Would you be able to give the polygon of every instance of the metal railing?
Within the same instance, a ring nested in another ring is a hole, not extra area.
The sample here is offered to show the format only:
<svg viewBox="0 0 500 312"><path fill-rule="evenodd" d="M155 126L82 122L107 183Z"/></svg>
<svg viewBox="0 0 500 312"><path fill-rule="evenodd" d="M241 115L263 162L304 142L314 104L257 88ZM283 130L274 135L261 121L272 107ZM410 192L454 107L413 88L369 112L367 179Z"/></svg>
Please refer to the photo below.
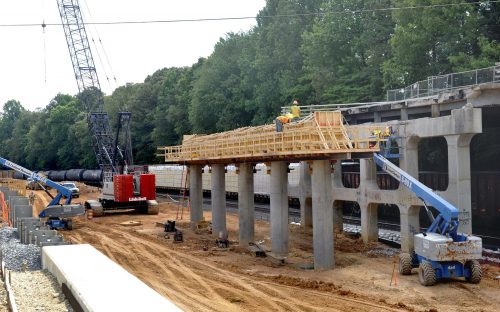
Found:
<svg viewBox="0 0 500 312"><path fill-rule="evenodd" d="M496 66L468 71L437 76L431 76L426 79L415 83L404 88L391 90L387 90L387 101L399 101L413 98L417 98L435 95L444 91L455 89L461 87L477 85L487 83L500 82L500 63L496 63Z"/></svg>
<svg viewBox="0 0 500 312"><path fill-rule="evenodd" d="M336 104L319 104L305 105L299 106L300 110L300 119L304 118L315 112L322 111L338 111L336 110L345 111L354 108L368 108L374 106L378 106L391 103L387 102L366 102L364 103L358 103ZM284 115L291 112L291 106L282 106L281 109L281 113Z"/></svg>

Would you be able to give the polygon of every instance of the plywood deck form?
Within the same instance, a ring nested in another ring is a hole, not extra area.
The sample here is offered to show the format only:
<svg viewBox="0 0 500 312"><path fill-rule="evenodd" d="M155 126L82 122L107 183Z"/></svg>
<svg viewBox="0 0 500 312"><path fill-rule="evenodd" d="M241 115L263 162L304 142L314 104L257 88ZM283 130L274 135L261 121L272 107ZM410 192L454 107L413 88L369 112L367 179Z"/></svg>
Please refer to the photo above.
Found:
<svg viewBox="0 0 500 312"><path fill-rule="evenodd" d="M379 127L353 126L345 125L340 111L333 111L329 112L316 112L298 122L285 124L282 132L277 132L274 125L241 128L231 131L207 135L197 135L185 136L182 145L177 146L159 147L159 156L164 157L165 163L183 163L187 164L202 163L233 163L253 161L298 160L330 158L329 159L364 158L369 156L373 152L379 150L379 143L382 139L372 137L372 131L376 129L383 130Z"/></svg>

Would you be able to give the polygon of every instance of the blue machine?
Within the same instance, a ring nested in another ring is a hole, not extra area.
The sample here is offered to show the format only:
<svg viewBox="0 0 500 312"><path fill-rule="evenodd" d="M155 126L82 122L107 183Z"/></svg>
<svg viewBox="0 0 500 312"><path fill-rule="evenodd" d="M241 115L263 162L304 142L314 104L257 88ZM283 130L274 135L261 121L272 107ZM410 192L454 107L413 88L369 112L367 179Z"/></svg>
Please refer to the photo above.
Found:
<svg viewBox="0 0 500 312"><path fill-rule="evenodd" d="M463 277L471 283L479 283L481 279L481 268L478 260L482 255L482 242L480 237L458 233L459 217L459 210L423 184L379 154L374 153L373 157L377 165L411 191L421 199L432 223L426 231L415 235L415 250L413 254L400 253L400 274L410 275L412 268L419 267L419 282L425 286L431 286L442 278ZM428 205L433 207L440 213L434 218L432 212L428 209Z"/></svg>
<svg viewBox="0 0 500 312"><path fill-rule="evenodd" d="M10 161L0 157L0 164L21 173L36 182L38 182L55 189L58 191L57 195L54 197L44 188L46 192L52 199L48 206L39 214L39 218L47 218L46 224L52 229L63 229L72 230L72 220L69 218L84 214L84 209L82 205L78 204L71 204L72 196L72 191L58 183L54 182ZM64 204L58 204L64 196L66 199Z"/></svg>

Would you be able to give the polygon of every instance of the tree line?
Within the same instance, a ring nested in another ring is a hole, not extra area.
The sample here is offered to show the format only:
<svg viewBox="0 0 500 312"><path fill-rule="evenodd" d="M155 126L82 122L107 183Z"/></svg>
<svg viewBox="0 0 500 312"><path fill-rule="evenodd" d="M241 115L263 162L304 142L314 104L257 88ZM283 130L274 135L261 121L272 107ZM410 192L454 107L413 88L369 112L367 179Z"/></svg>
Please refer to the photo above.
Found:
<svg viewBox="0 0 500 312"><path fill-rule="evenodd" d="M289 105L293 99L299 99L301 104L313 104L363 102L383 100L388 89L405 86L428 76L490 66L500 59L500 4L496 3L455 0L268 0L257 16L257 25L248 32L227 34L216 43L212 54L187 67L161 69L147 77L143 83L126 84L105 97L105 107L110 115L112 126L116 124L116 114L120 111L132 111L131 129L135 162L141 164L160 162L155 156L157 146L181 144L183 134L220 132L240 127L268 123L279 114L281 106ZM87 129L86 114L77 96L58 94L42 110L28 111L16 100L5 102L0 119L0 155L34 170L50 169L93 168L96 164Z"/></svg>

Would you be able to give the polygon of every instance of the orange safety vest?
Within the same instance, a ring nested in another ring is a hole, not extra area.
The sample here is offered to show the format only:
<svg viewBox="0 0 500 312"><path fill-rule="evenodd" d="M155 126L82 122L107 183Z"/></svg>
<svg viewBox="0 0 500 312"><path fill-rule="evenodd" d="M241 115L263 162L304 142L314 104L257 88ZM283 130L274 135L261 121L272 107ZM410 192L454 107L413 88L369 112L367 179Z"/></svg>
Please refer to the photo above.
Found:
<svg viewBox="0 0 500 312"><path fill-rule="evenodd" d="M289 118L285 116L280 116L276 118L284 124L288 123L289 122Z"/></svg>

